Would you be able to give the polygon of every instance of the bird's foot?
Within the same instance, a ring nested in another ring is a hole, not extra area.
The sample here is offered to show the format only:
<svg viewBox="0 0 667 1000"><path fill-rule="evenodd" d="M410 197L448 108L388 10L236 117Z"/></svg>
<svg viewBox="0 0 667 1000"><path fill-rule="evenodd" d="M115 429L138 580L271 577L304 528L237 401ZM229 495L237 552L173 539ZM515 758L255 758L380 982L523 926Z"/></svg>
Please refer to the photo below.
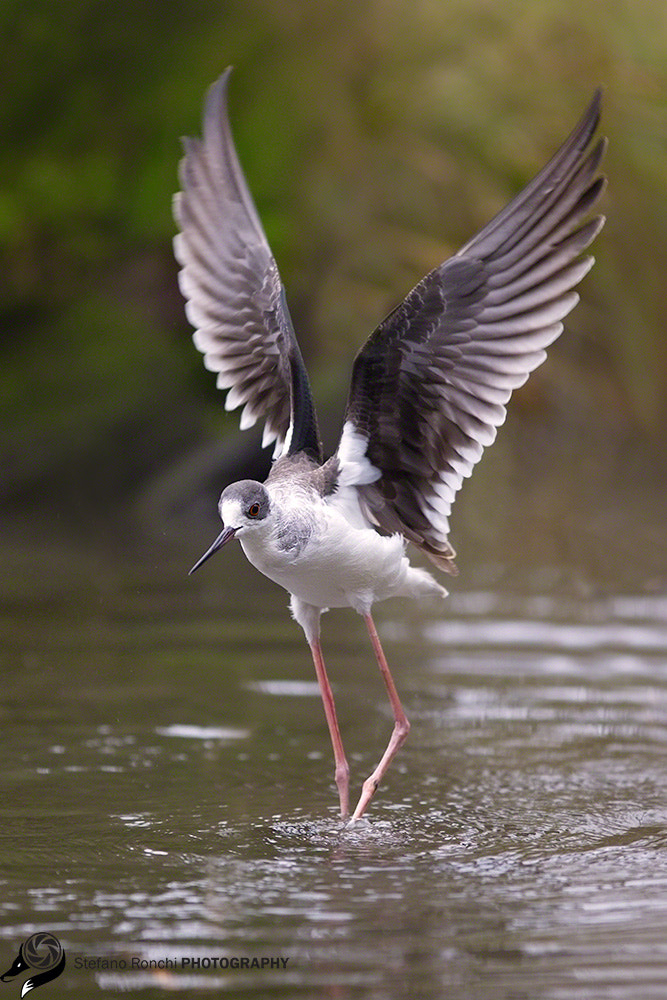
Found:
<svg viewBox="0 0 667 1000"><path fill-rule="evenodd" d="M356 817L352 816L345 823L344 830L354 830L354 832L360 832L371 828L371 822L367 817L363 816Z"/></svg>

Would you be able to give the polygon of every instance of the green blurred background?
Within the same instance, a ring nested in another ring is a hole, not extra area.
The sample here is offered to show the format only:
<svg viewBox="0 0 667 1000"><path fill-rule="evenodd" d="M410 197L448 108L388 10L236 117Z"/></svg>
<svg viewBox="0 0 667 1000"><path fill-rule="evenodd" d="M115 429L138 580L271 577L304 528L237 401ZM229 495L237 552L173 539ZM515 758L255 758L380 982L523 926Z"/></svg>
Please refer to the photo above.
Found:
<svg viewBox="0 0 667 1000"><path fill-rule="evenodd" d="M643 0L590 3L477 0L285 0L279 3L163 0L159 5L85 0L6 0L0 10L4 48L0 188L2 452L0 499L7 531L25 523L76 535L92 525L114 535L120 522L129 538L170 535L170 525L190 524L239 461L236 415L228 415L190 340L171 247L180 134L199 134L204 91L227 65L234 64L229 106L239 154L288 290L289 303L325 418L325 438L334 444L352 356L364 338L416 281L467 239L532 176L570 131L598 84L604 87L603 131L611 140L605 168L611 182L602 207L609 220L595 246L597 265L583 284L581 303L546 363L515 397L507 427L463 494L458 529L484 547L499 533L515 548L528 510L545 529L547 550L567 546L575 511L596 511L596 549L626 545L629 560L637 543L664 554L667 298L664 293L667 238L667 5Z"/></svg>

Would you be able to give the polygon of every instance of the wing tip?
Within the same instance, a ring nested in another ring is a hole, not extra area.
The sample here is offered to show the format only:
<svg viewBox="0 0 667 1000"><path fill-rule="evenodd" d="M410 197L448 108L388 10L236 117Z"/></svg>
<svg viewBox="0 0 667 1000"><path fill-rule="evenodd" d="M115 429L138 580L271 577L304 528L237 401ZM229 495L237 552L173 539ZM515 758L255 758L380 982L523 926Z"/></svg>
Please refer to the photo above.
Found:
<svg viewBox="0 0 667 1000"><path fill-rule="evenodd" d="M205 104L213 97L226 96L228 88L229 80L233 71L233 65L228 65L214 82L208 88Z"/></svg>
<svg viewBox="0 0 667 1000"><path fill-rule="evenodd" d="M575 127L570 137L574 138L581 132L586 137L585 141L587 145L599 125L602 109L603 90L602 85L598 85L594 91L593 95L579 122Z"/></svg>
<svg viewBox="0 0 667 1000"><path fill-rule="evenodd" d="M595 109L599 111L601 109L603 96L604 92L604 88L602 84L598 84L595 89L593 95L592 99L590 103L590 107Z"/></svg>
<svg viewBox="0 0 667 1000"><path fill-rule="evenodd" d="M218 130L222 122L228 129L228 97L229 81L234 67L228 66L208 89L204 103L204 113L203 118L204 134L205 138L213 129Z"/></svg>

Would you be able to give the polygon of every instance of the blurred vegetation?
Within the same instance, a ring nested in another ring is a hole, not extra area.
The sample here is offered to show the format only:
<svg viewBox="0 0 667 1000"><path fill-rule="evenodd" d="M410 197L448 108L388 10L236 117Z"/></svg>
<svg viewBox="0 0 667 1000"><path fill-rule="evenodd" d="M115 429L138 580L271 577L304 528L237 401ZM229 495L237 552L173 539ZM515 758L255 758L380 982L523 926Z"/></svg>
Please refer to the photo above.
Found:
<svg viewBox="0 0 667 1000"><path fill-rule="evenodd" d="M658 453L665 437L667 374L667 197L667 6L648 0L610 0L605 5L503 0L400 0L164 1L156 5L94 0L5 0L0 13L4 52L0 202L3 497L21 503L53 483L99 498L136 489L138 484L221 426L233 427L190 341L171 252L172 206L181 134L199 134L203 93L227 64L235 65L229 102L239 153L285 281L291 308L320 398L342 398L352 355L381 318L419 278L465 241L529 179L568 134L598 83L605 89L603 131L609 135L607 225L596 245L597 265L584 284L582 302L545 365L516 397L514 421L545 420L550 429L595 428L601 440L630 449L638 439Z"/></svg>

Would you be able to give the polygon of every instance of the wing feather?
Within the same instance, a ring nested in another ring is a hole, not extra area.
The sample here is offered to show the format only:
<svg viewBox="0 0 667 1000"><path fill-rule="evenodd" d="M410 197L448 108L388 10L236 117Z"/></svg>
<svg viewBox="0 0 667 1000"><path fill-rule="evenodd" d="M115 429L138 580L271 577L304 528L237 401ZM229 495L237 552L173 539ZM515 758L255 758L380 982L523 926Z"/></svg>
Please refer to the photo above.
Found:
<svg viewBox="0 0 667 1000"><path fill-rule="evenodd" d="M174 241L174 253L181 267L179 282L186 304L186 316L195 329L194 343L204 356L204 366L217 374L217 387L228 390L224 407L229 410L242 406L240 425L243 430L264 419L263 445L276 442L275 455L303 450L318 462L323 458L307 374L294 333L278 270L242 172L232 138L227 111L227 86L230 73L228 69L209 91L204 110L203 139L184 138L185 155L180 168L181 191L174 198L174 214L180 230Z"/></svg>
<svg viewBox="0 0 667 1000"><path fill-rule="evenodd" d="M597 172L607 144L601 139L590 148L599 120L601 96L599 90L570 137L520 194L454 256L427 275L373 333L355 360L344 431L338 453L342 484L355 488L365 521L387 532L400 531L443 569L454 573L454 552L448 540L450 510L456 494L505 419L509 396L546 357L546 348L562 333L563 321L579 300L575 288L593 264L592 256L581 256L604 224L602 215L586 222L606 183Z"/></svg>

